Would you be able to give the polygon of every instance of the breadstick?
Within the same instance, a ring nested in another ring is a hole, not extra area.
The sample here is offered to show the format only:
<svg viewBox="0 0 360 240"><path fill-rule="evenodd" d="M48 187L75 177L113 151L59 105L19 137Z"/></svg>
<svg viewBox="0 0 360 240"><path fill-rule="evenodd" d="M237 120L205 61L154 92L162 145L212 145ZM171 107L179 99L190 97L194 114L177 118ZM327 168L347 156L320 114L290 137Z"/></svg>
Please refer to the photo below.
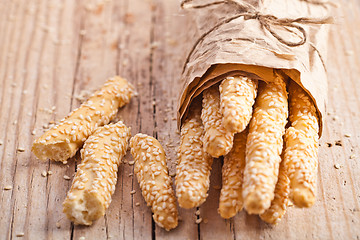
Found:
<svg viewBox="0 0 360 240"><path fill-rule="evenodd" d="M313 205L315 201L318 161L318 146L319 138L318 134L319 128L316 110L310 98L294 81L289 84L290 112L289 119L291 123L291 127L288 128L285 135L285 143L286 147L285 152L285 165L289 175L291 188L290 197L295 205L299 207L309 207Z"/></svg>
<svg viewBox="0 0 360 240"><path fill-rule="evenodd" d="M155 138L139 133L130 140L131 153L135 161L135 166L134 171L136 175L142 191L142 194L148 206L151 206L154 221L161 227L166 229L168 231L176 227L178 223L178 214L176 206L176 201L171 184L172 184L170 176L169 176L166 162L166 158L164 150L160 144Z"/></svg>
<svg viewBox="0 0 360 240"><path fill-rule="evenodd" d="M260 218L264 221L271 224L278 224L283 216L286 212L287 207L289 203L290 182L285 170L284 161L282 161L280 165L278 181L276 185L275 192L275 196L271 203L271 204L270 208L266 210L263 214L260 215Z"/></svg>
<svg viewBox="0 0 360 240"><path fill-rule="evenodd" d="M121 122L114 124L110 124L103 127L99 127L85 142L84 147L81 151L82 162L78 166L71 188L63 204L63 211L71 221L76 224L91 225L93 221L103 216L111 201L111 197L114 192L117 179L117 175L118 167L127 149L130 136L130 128L128 128Z"/></svg>
<svg viewBox="0 0 360 240"><path fill-rule="evenodd" d="M226 130L222 124L222 116L220 112L220 98L217 84L203 91L202 111L201 116L205 131L203 142L205 150L208 153L213 157L219 157L228 153L232 149L234 133Z"/></svg>
<svg viewBox="0 0 360 240"><path fill-rule="evenodd" d="M248 132L246 128L243 132L237 133L234 137L234 142L232 150L228 154L224 156L224 163L222 169L222 187L220 195L219 212L222 217L227 219L235 216L237 212L241 210L243 207L242 190L243 174L245 166L245 156L246 140Z"/></svg>
<svg viewBox="0 0 360 240"><path fill-rule="evenodd" d="M191 111L181 127L181 141L178 153L179 158L176 170L176 175L175 179L176 183L176 193L180 207L187 208L199 207L206 199L208 195L210 171L213 159L211 156L204 151L202 140L203 134L203 127L200 116L201 112L201 104L193 104L191 107Z"/></svg>
<svg viewBox="0 0 360 240"><path fill-rule="evenodd" d="M124 79L117 76L113 78L110 78L100 90L95 92L90 98L77 109L76 109L58 124L50 130L46 132L33 143L32 150L37 157L42 160L49 159L66 163L68 159L74 156L76 152L97 127L108 123L115 117L119 107L121 107L128 103L133 93L133 86Z"/></svg>
<svg viewBox="0 0 360 240"><path fill-rule="evenodd" d="M256 100L253 116L250 123L249 131L246 148L246 164L244 174L243 192L244 206L248 213L253 214L260 214L270 207L271 202L274 197L274 192L276 184L278 178L279 166L281 159L280 155L283 147L283 137L288 114L288 108L286 86L284 81L281 76L277 76L273 82L267 84L263 83L260 85L258 96Z"/></svg>
<svg viewBox="0 0 360 240"><path fill-rule="evenodd" d="M233 77L228 77L222 81L219 88L220 90L221 108L221 112L223 117L222 121L223 125L228 131L233 132L242 132L246 127L250 121L252 114L252 107L255 101L257 90L258 82L247 77L243 76L237 76Z"/></svg>

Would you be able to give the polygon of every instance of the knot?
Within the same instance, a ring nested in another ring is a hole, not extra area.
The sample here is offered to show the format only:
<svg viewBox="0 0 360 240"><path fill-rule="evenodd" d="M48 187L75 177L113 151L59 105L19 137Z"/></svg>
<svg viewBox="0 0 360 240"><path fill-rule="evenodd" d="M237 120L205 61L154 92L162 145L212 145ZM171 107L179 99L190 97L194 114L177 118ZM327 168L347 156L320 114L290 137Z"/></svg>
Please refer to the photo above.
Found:
<svg viewBox="0 0 360 240"><path fill-rule="evenodd" d="M235 15L222 21L204 34L201 38L203 38L210 33L214 31L221 26L243 16L245 20L255 19L258 20L262 28L265 29L281 43L290 47L296 47L302 45L306 42L307 38L307 34L304 28L298 24L328 24L333 22L333 17L319 18L298 18L294 19L288 18L277 18L276 16L267 14L263 14L255 9L255 7L247 3L243 2L239 2L235 0L221 0L208 3L204 4L193 4L193 0L184 0L181 4L182 9L199 9L222 4L231 4L236 6L238 10L242 10L241 13ZM290 33L298 33L300 40L294 42L286 39L278 34L271 26L278 27L282 27L286 31ZM310 0L301 0L304 1L312 1ZM197 44L200 42L199 40Z"/></svg>

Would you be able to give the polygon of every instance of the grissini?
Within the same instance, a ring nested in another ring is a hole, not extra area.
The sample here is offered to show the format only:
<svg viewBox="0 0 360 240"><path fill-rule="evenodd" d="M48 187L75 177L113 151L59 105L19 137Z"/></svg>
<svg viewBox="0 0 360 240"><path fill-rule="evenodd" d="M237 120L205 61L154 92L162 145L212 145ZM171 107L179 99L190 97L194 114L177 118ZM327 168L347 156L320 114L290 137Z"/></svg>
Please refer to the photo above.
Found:
<svg viewBox="0 0 360 240"><path fill-rule="evenodd" d="M187 208L199 207L206 199L208 195L209 186L210 180L209 180L212 162L213 162L213 158L207 153L204 150L202 141L204 130L201 119L201 103L193 103L190 111L181 128L181 140L178 155L178 161L176 169L176 175L175 179L176 185L176 194L180 207Z"/></svg>
<svg viewBox="0 0 360 240"><path fill-rule="evenodd" d="M227 130L222 124L222 116L220 110L220 99L219 86L215 85L203 91L202 111L201 116L202 121L204 126L205 132L203 140L205 151L213 157L219 157L228 153L232 149L234 133Z"/></svg>
<svg viewBox="0 0 360 240"><path fill-rule="evenodd" d="M222 169L222 186L220 196L219 208L218 211L222 218L228 219L236 215L238 211L242 210L243 206L242 189L243 176L245 165L245 156L246 140L248 131L246 128L243 132L235 134L233 148L228 154L224 156L224 163Z"/></svg>
<svg viewBox="0 0 360 240"><path fill-rule="evenodd" d="M267 83L262 82L259 88L258 96L256 100L253 116L250 122L246 148L246 164L244 174L243 192L244 206L248 213L253 214L260 214L270 207L271 202L274 197L274 192L276 184L278 178L279 166L281 159L280 155L283 147L283 137L288 115L288 107L286 85L282 76L277 75L273 82Z"/></svg>
<svg viewBox="0 0 360 240"><path fill-rule="evenodd" d="M151 206L154 221L161 227L168 231L176 227L178 223L178 215L174 193L171 184L172 184L170 176L169 176L166 162L166 158L164 150L160 144L155 138L140 133L132 137L130 141L131 153L135 161L135 166L134 171L136 175L144 198L148 206Z"/></svg>
<svg viewBox="0 0 360 240"><path fill-rule="evenodd" d="M307 94L295 82L291 81L289 85L289 94L290 104L289 109L290 113L289 118L291 125L286 131L285 138L285 145L286 145L284 158L285 162L285 166L289 176L290 182L290 197L295 205L299 207L309 207L314 204L316 196L316 186L318 163L318 149L319 135L318 137L319 127L318 120L315 106Z"/></svg>
<svg viewBox="0 0 360 240"><path fill-rule="evenodd" d="M93 221L103 216L111 201L111 197L114 192L117 179L117 175L118 167L128 147L128 143L130 136L130 128L128 128L121 122L117 122L119 123L106 125L97 129L85 142L84 147L81 151L82 163L78 165L76 174L71 187L63 204L63 211L69 219L76 224L91 225Z"/></svg>
<svg viewBox="0 0 360 240"><path fill-rule="evenodd" d="M229 131L238 133L243 131L247 126L252 116L252 108L256 98L258 82L257 80L253 80L247 77L243 76L235 76L233 77L228 77L222 81L219 87L220 93L220 109L223 117L222 122L223 126Z"/></svg>
<svg viewBox="0 0 360 240"><path fill-rule="evenodd" d="M288 177L286 171L283 160L280 165L278 180L276 185L275 192L275 196L271 203L271 204L270 208L260 215L260 218L264 221L271 224L278 224L286 212L289 202L290 182Z"/></svg>
<svg viewBox="0 0 360 240"><path fill-rule="evenodd" d="M78 149L82 146L85 141L94 131L97 127L107 124L115 117L119 107L121 107L128 103L133 94L134 89L132 85L124 79L118 76L108 79L101 89L97 91L85 102L77 109L76 109L65 118L61 120L59 124L55 126L34 141L32 148L33 153L41 160L45 160L49 159L66 163L68 159L74 156Z"/></svg>

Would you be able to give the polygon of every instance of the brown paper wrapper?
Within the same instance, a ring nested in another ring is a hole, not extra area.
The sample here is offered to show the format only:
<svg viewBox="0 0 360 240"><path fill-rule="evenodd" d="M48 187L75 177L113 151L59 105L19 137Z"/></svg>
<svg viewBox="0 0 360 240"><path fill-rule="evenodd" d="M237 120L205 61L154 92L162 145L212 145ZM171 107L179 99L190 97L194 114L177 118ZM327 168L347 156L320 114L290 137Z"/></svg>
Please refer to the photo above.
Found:
<svg viewBox="0 0 360 240"><path fill-rule="evenodd" d="M192 100L199 95L205 89L217 83L228 76L239 75L244 75L252 78L269 82L273 80L275 71L285 75L299 84L311 97L317 109L320 127L319 135L321 135L327 100L327 78L325 64L329 24L299 24L306 32L307 39L304 45L293 47L283 44L261 25L258 19L247 19L240 17L220 26L220 27L210 33L197 44L185 65L181 79L183 86L179 101L178 112L178 126L180 127ZM324 18L328 16L329 12L328 6L319 4L311 4L301 0L245 0L237 2L244 2L251 5L262 14L267 14L282 18L296 19L300 17L319 18ZM189 9L185 11L194 19L196 30L200 35L206 32L218 22L239 12L235 12L233 4L222 4L200 9ZM288 31L282 27L271 26L272 30L285 39L295 42L299 41L299 34L292 30ZM196 4L208 2L200 0L193 3ZM244 8L244 12L249 11Z"/></svg>

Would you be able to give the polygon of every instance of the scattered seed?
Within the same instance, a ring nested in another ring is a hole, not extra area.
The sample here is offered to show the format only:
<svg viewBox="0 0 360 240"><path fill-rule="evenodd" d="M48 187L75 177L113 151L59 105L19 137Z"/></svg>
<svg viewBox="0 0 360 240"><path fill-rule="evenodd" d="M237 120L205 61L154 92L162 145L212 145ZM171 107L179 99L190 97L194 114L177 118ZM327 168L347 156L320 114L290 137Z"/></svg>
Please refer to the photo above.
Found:
<svg viewBox="0 0 360 240"><path fill-rule="evenodd" d="M140 206L140 203L138 202L134 204L136 205L134 206Z"/></svg>
<svg viewBox="0 0 360 240"><path fill-rule="evenodd" d="M351 136L351 134L344 134L344 136L350 138Z"/></svg>
<svg viewBox="0 0 360 240"><path fill-rule="evenodd" d="M44 177L48 176L47 175L47 172L45 171L44 171L40 174Z"/></svg>
<svg viewBox="0 0 360 240"><path fill-rule="evenodd" d="M4 187L4 190L12 190L12 186L8 185Z"/></svg>
<svg viewBox="0 0 360 240"><path fill-rule="evenodd" d="M84 240L87 239L83 236L82 236L78 239L80 240Z"/></svg>
<svg viewBox="0 0 360 240"><path fill-rule="evenodd" d="M61 228L60 222L56 222L56 226L57 228Z"/></svg>
<svg viewBox="0 0 360 240"><path fill-rule="evenodd" d="M36 133L36 130L34 130L30 133L33 135L37 134Z"/></svg>
<svg viewBox="0 0 360 240"><path fill-rule="evenodd" d="M170 173L169 176L171 177L175 177L176 176L176 172L172 172L174 173Z"/></svg>
<svg viewBox="0 0 360 240"><path fill-rule="evenodd" d="M136 192L137 191L133 190L129 193L131 194L135 194Z"/></svg>
<svg viewBox="0 0 360 240"><path fill-rule="evenodd" d="M355 154L352 154L350 157L350 159L354 159L356 157Z"/></svg>
<svg viewBox="0 0 360 240"><path fill-rule="evenodd" d="M197 210L195 213L196 216L199 216L200 214L200 210Z"/></svg>
<svg viewBox="0 0 360 240"><path fill-rule="evenodd" d="M334 164L334 168L337 169L338 169L342 166L339 164Z"/></svg>
<svg viewBox="0 0 360 240"><path fill-rule="evenodd" d="M21 147L20 147L16 150L19 152L25 152L25 149Z"/></svg>
<svg viewBox="0 0 360 240"><path fill-rule="evenodd" d="M53 173L53 172L49 170L47 173L47 175L52 175Z"/></svg>
<svg viewBox="0 0 360 240"><path fill-rule="evenodd" d="M133 173L131 173L130 172L129 177L132 177L133 175Z"/></svg>
<svg viewBox="0 0 360 240"><path fill-rule="evenodd" d="M203 219L201 218L197 219L196 219L195 223L196 221L196 224L200 224L201 223Z"/></svg>
<svg viewBox="0 0 360 240"><path fill-rule="evenodd" d="M24 235L24 233L22 232L18 233L17 232L16 237L23 237Z"/></svg>
<svg viewBox="0 0 360 240"><path fill-rule="evenodd" d="M135 161L129 161L128 164L130 165L134 165Z"/></svg>
<svg viewBox="0 0 360 240"><path fill-rule="evenodd" d="M63 178L66 180L70 180L71 178L69 176L65 175L64 176Z"/></svg>

